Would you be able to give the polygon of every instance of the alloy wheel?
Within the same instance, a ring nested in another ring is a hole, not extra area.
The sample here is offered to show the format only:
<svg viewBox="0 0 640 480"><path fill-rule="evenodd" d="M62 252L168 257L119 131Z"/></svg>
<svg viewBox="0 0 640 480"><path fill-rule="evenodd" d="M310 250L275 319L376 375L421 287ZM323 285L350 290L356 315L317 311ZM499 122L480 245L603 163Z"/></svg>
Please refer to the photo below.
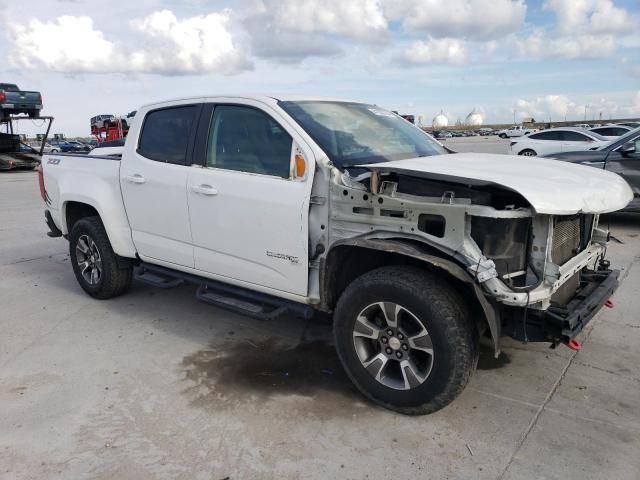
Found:
<svg viewBox="0 0 640 480"><path fill-rule="evenodd" d="M89 236L85 234L79 237L76 246L76 261L82 276L89 285L97 285L102 277L102 260L99 249L93 239Z"/></svg>
<svg viewBox="0 0 640 480"><path fill-rule="evenodd" d="M398 390L407 390L418 387L426 381L432 371L434 356L434 350L431 338L426 328L420 319L403 306L392 302L379 302L366 306L357 316L353 329L353 342L358 357L362 365L372 377L385 386Z"/></svg>

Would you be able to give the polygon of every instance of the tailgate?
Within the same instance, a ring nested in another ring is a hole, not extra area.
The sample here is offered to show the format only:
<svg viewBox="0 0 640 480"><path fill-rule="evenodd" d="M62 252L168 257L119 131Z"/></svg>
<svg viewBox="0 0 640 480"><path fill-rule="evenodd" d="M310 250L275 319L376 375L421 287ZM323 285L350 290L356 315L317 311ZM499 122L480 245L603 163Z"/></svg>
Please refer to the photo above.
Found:
<svg viewBox="0 0 640 480"><path fill-rule="evenodd" d="M12 104L18 107L30 106L39 105L41 102L41 96L39 92L31 91L18 91L20 92L5 91L6 99L5 104Z"/></svg>

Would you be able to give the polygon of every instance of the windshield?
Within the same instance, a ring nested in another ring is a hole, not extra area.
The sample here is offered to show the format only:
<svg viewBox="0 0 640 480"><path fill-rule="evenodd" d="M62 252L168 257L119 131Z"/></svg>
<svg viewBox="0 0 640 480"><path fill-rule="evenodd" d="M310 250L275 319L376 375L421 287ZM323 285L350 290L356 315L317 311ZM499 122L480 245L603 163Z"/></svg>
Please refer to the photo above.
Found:
<svg viewBox="0 0 640 480"><path fill-rule="evenodd" d="M372 105L358 103L323 101L299 101L295 102L279 102L280 106L303 128L323 150L337 167L345 167L448 153L442 146L418 128L394 113Z"/></svg>

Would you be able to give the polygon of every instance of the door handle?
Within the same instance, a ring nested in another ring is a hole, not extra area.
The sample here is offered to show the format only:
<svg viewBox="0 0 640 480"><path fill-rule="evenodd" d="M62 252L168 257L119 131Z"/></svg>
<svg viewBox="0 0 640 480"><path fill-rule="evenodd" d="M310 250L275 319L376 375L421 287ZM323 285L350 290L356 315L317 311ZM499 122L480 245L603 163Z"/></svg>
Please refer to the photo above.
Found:
<svg viewBox="0 0 640 480"><path fill-rule="evenodd" d="M202 185L197 185L191 186L191 191L195 193L204 195L211 196L217 195L218 191L210 185L206 184L200 184Z"/></svg>
<svg viewBox="0 0 640 480"><path fill-rule="evenodd" d="M145 179L142 175L136 174L134 174L130 176L123 176L123 179L131 183L140 184L141 184L145 183Z"/></svg>

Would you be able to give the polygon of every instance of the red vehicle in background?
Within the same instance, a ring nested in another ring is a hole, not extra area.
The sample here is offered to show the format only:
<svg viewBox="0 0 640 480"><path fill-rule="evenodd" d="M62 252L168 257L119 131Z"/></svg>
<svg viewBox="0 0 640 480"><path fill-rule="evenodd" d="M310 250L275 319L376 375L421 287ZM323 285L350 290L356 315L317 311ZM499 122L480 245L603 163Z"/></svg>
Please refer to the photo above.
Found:
<svg viewBox="0 0 640 480"><path fill-rule="evenodd" d="M128 113L125 118L116 117L110 114L97 115L97 116L91 118L91 135L96 138L99 145L105 142L110 142L125 139L128 133L132 121L136 113L135 111Z"/></svg>

